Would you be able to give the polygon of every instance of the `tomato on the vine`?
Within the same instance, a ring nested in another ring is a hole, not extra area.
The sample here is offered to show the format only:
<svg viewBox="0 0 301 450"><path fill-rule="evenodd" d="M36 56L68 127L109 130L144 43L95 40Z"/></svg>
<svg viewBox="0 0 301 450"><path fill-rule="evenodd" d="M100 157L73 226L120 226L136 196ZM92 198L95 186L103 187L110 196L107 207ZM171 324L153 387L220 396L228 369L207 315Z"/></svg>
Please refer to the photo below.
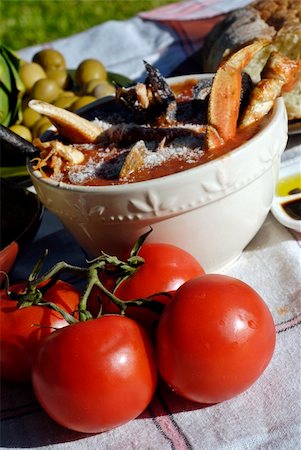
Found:
<svg viewBox="0 0 301 450"><path fill-rule="evenodd" d="M33 368L32 381L34 390L37 398L48 415L64 427L77 431L88 433L95 433L107 430L121 425L138 416L148 405L153 395L156 386L157 374L154 351L149 337L143 327L134 321L121 315L108 315L102 317L66 327L51 334L42 343Z"/></svg>
<svg viewBox="0 0 301 450"><path fill-rule="evenodd" d="M14 264L19 251L19 247L17 242L13 241L8 245L0 251L0 283L2 283L5 279L5 274L9 273L9 272L12 268Z"/></svg>
<svg viewBox="0 0 301 450"><path fill-rule="evenodd" d="M154 294L165 292L172 293L178 289L183 283L193 278L205 274L204 270L201 265L194 257L184 250L171 244L159 243L144 243L140 249L139 254L145 261L137 270L137 271L120 285L114 295L123 300L131 300L139 298L146 298ZM126 311L126 315L140 322L149 328L159 316L159 312L153 309L147 307L129 306ZM104 312L109 313L119 312L118 307L111 301L104 297L102 306ZM171 296L162 295L153 297L154 302L158 302L164 306L170 302Z"/></svg>
<svg viewBox="0 0 301 450"><path fill-rule="evenodd" d="M68 325L67 321L59 313L44 306L30 306L22 308L18 308L18 302L9 298L4 288L0 293L0 370L1 378L15 382L30 382L31 378L31 367L39 346L42 340L56 329ZM59 280L44 294L44 300L54 303L70 314L77 308L80 299L80 295L77 289L64 281ZM24 283L10 287L12 292L21 292L24 287Z"/></svg>
<svg viewBox="0 0 301 450"><path fill-rule="evenodd" d="M272 316L267 306L260 296L247 284L234 278L224 275L210 274L190 280L178 289L172 301L165 309L160 319L157 330L157 351L159 372L168 385L184 398L203 403L216 403L226 400L243 392L253 384L267 367L272 357L275 345L275 328Z"/></svg>

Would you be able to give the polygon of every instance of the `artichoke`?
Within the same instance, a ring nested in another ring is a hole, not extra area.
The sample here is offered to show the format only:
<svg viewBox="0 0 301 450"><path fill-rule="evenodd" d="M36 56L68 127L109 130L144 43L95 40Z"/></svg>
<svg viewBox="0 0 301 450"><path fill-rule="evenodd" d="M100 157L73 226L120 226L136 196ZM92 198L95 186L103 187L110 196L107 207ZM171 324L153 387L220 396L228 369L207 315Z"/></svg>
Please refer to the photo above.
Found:
<svg viewBox="0 0 301 450"><path fill-rule="evenodd" d="M24 91L24 86L19 75L20 58L10 49L0 42L0 124L8 127L13 124L22 120L22 113L21 104Z"/></svg>

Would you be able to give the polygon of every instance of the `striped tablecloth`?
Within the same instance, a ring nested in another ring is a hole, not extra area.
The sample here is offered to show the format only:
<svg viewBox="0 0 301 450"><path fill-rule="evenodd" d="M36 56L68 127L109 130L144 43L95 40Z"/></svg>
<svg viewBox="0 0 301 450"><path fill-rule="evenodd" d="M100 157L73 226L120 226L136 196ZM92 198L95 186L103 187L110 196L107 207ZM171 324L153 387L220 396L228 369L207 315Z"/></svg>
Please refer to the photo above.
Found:
<svg viewBox="0 0 301 450"><path fill-rule="evenodd" d="M2 384L1 395L1 448L26 448L67 450L71 449L146 450L190 449L199 450L246 450L250 449L275 450L295 450L301 447L300 420L301 415L300 292L300 236L283 227L269 214L262 228L246 249L241 257L226 273L239 278L253 286L269 305L277 327L277 343L275 353L271 363L260 379L246 392L235 398L221 404L206 406L190 402L176 396L160 385L151 403L144 413L134 421L108 432L95 435L86 435L70 431L59 426L44 413L34 396L30 386ZM111 21L80 34L47 44L63 52L67 60L68 67L73 68L85 57L96 57L102 59L109 71L118 72L137 80L143 75L143 58L157 66L165 76L174 70L199 49L207 31L231 9L246 5L246 0L229 1L225 0L192 0L185 2L180 2L142 14L123 22ZM83 262L84 256L72 238L62 227L55 217L46 212L36 239L19 257L13 276L16 280L27 276L36 258L46 248L50 249L49 265L62 259L74 264ZM291 136L284 158L300 158L301 148L299 136ZM20 55L28 61L41 45L21 50Z"/></svg>

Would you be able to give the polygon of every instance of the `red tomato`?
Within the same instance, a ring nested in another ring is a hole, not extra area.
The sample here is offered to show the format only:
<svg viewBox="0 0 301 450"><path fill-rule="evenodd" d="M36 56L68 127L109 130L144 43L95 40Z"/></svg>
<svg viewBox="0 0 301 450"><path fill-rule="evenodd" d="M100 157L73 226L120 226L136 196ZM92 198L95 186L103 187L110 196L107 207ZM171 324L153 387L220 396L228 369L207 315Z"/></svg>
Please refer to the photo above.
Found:
<svg viewBox="0 0 301 450"><path fill-rule="evenodd" d="M115 293L117 297L123 300L131 300L139 298L145 298L160 292L173 292L186 281L205 273L201 265L192 255L180 248L169 244L159 243L145 243L141 248L139 252L139 256L143 257L145 261L132 276L122 283ZM150 328L154 321L158 319L159 313L149 308L132 306L127 308L126 315L138 321ZM118 307L113 303L107 299L103 301L103 311L108 313L119 312ZM170 297L162 296L154 297L154 300L165 305L170 302Z"/></svg>
<svg viewBox="0 0 301 450"><path fill-rule="evenodd" d="M16 302L8 298L5 290L0 290L0 368L1 378L15 382L29 382L31 379L31 369L33 360L36 354L41 341L55 329L63 327L67 325L66 320L58 313L46 307L40 306L31 306L19 309ZM69 284L59 280L55 285L50 288L44 296L45 300L53 302L71 314L77 308L79 300L79 292ZM25 286L20 284L11 288L12 291L18 292Z"/></svg>
<svg viewBox="0 0 301 450"><path fill-rule="evenodd" d="M8 273L12 268L18 254L19 248L18 243L13 241L3 249L0 252L0 271L4 272L4 273L0 273L0 283L4 282L5 277L5 273Z"/></svg>
<svg viewBox="0 0 301 450"><path fill-rule="evenodd" d="M33 368L32 382L35 393L42 406L49 415L62 426L77 431L88 433L95 433L107 430L125 423L139 415L148 405L153 395L156 386L157 374L153 347L144 329L134 321L123 316L117 315L101 316L101 318L79 323L54 332L43 341Z"/></svg>
<svg viewBox="0 0 301 450"><path fill-rule="evenodd" d="M172 301L164 311L159 322L157 332L157 351L159 371L165 381L179 394L188 399L203 403L217 403L228 399L241 393L254 383L270 362L275 346L275 327L270 311L260 296L249 286L243 282L228 276L210 274L189 281L179 288Z"/></svg>

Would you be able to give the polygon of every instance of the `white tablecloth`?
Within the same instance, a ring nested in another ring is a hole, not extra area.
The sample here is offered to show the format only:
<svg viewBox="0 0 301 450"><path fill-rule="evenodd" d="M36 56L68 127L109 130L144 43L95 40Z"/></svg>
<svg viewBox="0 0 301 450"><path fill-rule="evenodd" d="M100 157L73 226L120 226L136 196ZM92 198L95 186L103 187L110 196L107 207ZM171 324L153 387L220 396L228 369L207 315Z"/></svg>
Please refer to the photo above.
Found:
<svg viewBox="0 0 301 450"><path fill-rule="evenodd" d="M204 407L177 397L160 386L151 404L139 418L125 425L105 433L94 435L85 435L64 429L51 420L43 411L36 400L30 387L3 384L1 392L1 448L22 448L53 449L166 450L170 449L239 450L257 449L272 450L295 450L301 447L300 419L301 415L301 362L300 259L300 235L281 226L270 213L263 226L236 263L225 272L248 283L260 293L271 309L277 327L277 341L275 354L269 366L262 376L249 390L235 398L220 404ZM215 14L224 14L230 7L239 7L248 1L187 1L173 9L169 7L122 22L111 21L80 34L48 44L62 51L67 59L68 68L74 67L85 57L96 57L102 59L110 71L118 72L138 80L143 70L143 58L155 64L166 76L201 45L206 29L221 17ZM13 272L14 279L24 278L29 272L37 258L47 247L50 251L48 265L63 259L73 264L84 262L84 256L78 246L56 218L46 211L39 231L34 242L19 255L18 262ZM292 136L282 158L300 157L301 148L299 136ZM29 60L40 46L20 51L22 57ZM185 36L188 25L194 30L193 34ZM186 9L179 12L179 6Z"/></svg>

